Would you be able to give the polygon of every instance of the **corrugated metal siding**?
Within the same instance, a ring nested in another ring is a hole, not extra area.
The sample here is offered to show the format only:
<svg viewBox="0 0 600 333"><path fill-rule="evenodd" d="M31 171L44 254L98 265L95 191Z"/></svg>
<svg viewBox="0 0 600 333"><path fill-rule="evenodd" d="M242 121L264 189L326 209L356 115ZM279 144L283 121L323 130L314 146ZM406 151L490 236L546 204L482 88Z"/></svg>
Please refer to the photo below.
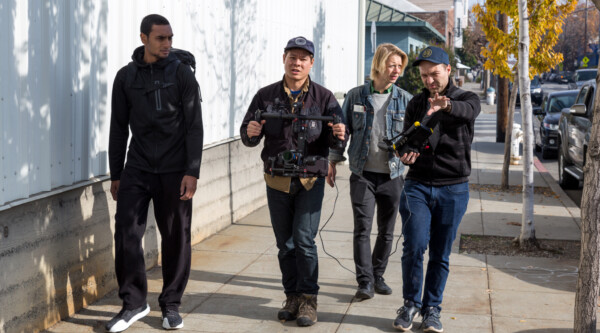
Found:
<svg viewBox="0 0 600 333"><path fill-rule="evenodd" d="M170 20L174 34L174 46L194 52L197 62L196 76L202 88L205 144L215 143L237 135L240 123L253 96L260 87L280 79L283 75L282 50L289 38L302 35L314 41L316 50L312 79L334 91L346 91L356 85L359 10L359 0L266 1L248 0L208 1L180 0L131 1L109 0L51 0L41 1L1 0L0 5L0 27L3 31L0 70L0 127L3 133L0 148L0 205L35 194L107 174L107 154L112 82L118 70L129 62L133 49L140 44L139 25L144 15L157 12Z"/></svg>
<svg viewBox="0 0 600 333"><path fill-rule="evenodd" d="M107 118L106 87L106 23L107 1L31 1L3 0L0 6L0 20L3 30L1 56L4 60L1 65L0 102L2 137L0 145L1 160L0 167L0 204L65 185L107 173L106 152Z"/></svg>

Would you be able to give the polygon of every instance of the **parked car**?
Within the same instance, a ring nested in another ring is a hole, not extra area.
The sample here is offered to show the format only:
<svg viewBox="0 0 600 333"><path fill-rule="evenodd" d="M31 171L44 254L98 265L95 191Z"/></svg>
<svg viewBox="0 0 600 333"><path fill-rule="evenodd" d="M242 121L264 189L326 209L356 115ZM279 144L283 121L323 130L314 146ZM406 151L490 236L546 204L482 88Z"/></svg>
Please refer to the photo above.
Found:
<svg viewBox="0 0 600 333"><path fill-rule="evenodd" d="M530 92L532 104L535 104L540 105L542 101L543 93L542 85L541 81L538 76L535 76L530 82ZM520 106L520 97L519 88L517 91L518 93L516 99L516 104ZM512 89L512 83L513 82L509 83L509 99L510 97L510 92Z"/></svg>
<svg viewBox="0 0 600 333"><path fill-rule="evenodd" d="M591 80L596 78L597 71L597 67L592 69L580 69L575 71L575 72L569 81L569 89L579 89L585 81Z"/></svg>
<svg viewBox="0 0 600 333"><path fill-rule="evenodd" d="M537 151L541 151L543 159L547 159L556 155L558 147L558 123L563 109L571 107L574 103L579 90L568 90L566 91L559 91L548 94L544 96L541 106L533 109L533 116L534 142Z"/></svg>
<svg viewBox="0 0 600 333"><path fill-rule="evenodd" d="M558 164L559 184L564 188L578 188L580 183L583 179L584 175L583 169L585 164L586 153L591 132L594 97L596 88L596 84L595 80L591 80L584 83L580 89L574 104L569 109L562 112L559 121L558 144Z"/></svg>
<svg viewBox="0 0 600 333"><path fill-rule="evenodd" d="M574 73L571 71L564 71L559 79L558 78L558 83L564 84L568 84L570 79L571 79Z"/></svg>
<svg viewBox="0 0 600 333"><path fill-rule="evenodd" d="M564 71L558 71L553 78L553 82L560 83L567 83L568 81L568 77L566 76Z"/></svg>
<svg viewBox="0 0 600 333"><path fill-rule="evenodd" d="M540 75L540 76L542 83L546 82L550 82L550 76L553 74L550 72L545 72Z"/></svg>
<svg viewBox="0 0 600 333"><path fill-rule="evenodd" d="M550 73L546 81L549 82L554 82L556 78L557 74L558 73Z"/></svg>

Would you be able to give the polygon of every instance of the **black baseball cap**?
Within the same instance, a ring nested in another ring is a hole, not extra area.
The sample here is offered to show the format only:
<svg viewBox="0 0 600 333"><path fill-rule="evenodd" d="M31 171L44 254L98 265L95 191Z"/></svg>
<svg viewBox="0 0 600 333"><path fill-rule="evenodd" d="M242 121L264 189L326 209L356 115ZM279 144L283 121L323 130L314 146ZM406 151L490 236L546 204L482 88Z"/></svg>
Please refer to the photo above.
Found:
<svg viewBox="0 0 600 333"><path fill-rule="evenodd" d="M449 65L449 57L447 53L442 49L438 47L433 46L429 46L421 51L417 57L417 58L412 64L412 66L418 66L421 61L428 61L433 63Z"/></svg>
<svg viewBox="0 0 600 333"><path fill-rule="evenodd" d="M307 51L311 54L314 55L314 46L313 42L301 36L297 37L295 37L289 40L285 48L284 47L284 51L286 51L290 49L297 48L303 49Z"/></svg>

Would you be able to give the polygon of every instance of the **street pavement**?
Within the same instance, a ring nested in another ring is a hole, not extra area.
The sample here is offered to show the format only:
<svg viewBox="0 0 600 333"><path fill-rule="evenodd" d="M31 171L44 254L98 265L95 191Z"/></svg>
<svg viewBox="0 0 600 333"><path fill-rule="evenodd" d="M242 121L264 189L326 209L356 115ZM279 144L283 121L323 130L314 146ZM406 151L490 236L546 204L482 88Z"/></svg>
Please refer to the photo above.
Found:
<svg viewBox="0 0 600 333"><path fill-rule="evenodd" d="M394 291L390 296L376 295L373 299L359 302L352 299L357 286L353 274L341 266L354 270L352 255L352 212L349 197L349 172L346 165L338 168L337 189L326 187L321 220L322 230L317 238L320 261L320 291L318 301L318 323L308 328L297 328L294 322L283 323L277 320L276 315L284 300L277 261L277 251L267 208L262 208L194 246L190 279L180 309L185 325L184 332L393 332L392 323L402 302L400 217L397 218L396 239L398 249L391 255L385 278ZM467 211L462 221L450 260L450 274L444 295L442 318L445 332L548 332L553 333L572 332L578 260L519 257L458 253L460 234L519 236L522 207L522 194L492 191L488 187L472 186ZM580 211L538 162L534 172L535 186L546 189L535 193L535 226L538 239L580 240ZM499 185L501 178L503 143L495 143L495 106L487 106L482 95L482 113L477 119L472 155L472 174L469 181L474 185ZM121 302L114 291L105 297L51 328L47 332L103 332L104 323L119 311ZM148 271L150 314L133 325L127 332L163 332L157 299L162 285L160 266ZM522 185L522 166L510 166L510 185ZM478 84L467 83L464 88L482 94ZM421 317L417 317L412 332L420 332Z"/></svg>

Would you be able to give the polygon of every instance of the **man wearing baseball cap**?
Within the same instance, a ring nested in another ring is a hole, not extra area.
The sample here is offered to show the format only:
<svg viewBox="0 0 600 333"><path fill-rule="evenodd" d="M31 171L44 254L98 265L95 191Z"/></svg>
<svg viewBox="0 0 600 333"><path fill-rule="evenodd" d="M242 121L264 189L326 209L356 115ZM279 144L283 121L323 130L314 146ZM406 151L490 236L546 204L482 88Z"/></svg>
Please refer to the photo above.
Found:
<svg viewBox="0 0 600 333"><path fill-rule="evenodd" d="M303 37L296 37L289 40L284 49L283 60L285 74L281 80L260 89L254 97L243 120L240 130L242 142L249 147L257 146L264 136L264 145L261 155L264 165L267 198L271 221L278 249L278 257L286 301L277 316L280 321L296 320L297 326L311 326L317 321L318 267L317 249L314 240L318 231L325 181L328 170L328 155L330 147L338 147L340 140L344 145L348 134L344 123L325 123L309 119L306 126L297 126L298 121L280 118L256 121L257 110L270 114L313 116L336 116L342 119L342 111L332 92L310 80L309 73L314 63L314 43ZM289 169L290 165L300 165L299 160L312 161L301 166L302 176Z"/></svg>
<svg viewBox="0 0 600 333"><path fill-rule="evenodd" d="M425 88L408 103L405 116L404 130L408 129L417 120L434 130L420 153L409 152L400 158L403 163L410 166L406 179L400 202L400 213L402 217L402 228L404 237L402 261L403 294L404 304L398 311L398 315L393 324L396 329L403 331L411 329L413 320L418 313L423 316L422 326L425 332L443 332L440 313L443 293L449 272L449 257L459 224L466 210L469 197L468 177L471 171L471 147L474 131L474 122L480 111L479 97L475 94L458 88L449 80L451 71L448 54L441 48L431 46L422 50L412 65L418 66ZM423 257L429 247L429 259L423 288Z"/></svg>

